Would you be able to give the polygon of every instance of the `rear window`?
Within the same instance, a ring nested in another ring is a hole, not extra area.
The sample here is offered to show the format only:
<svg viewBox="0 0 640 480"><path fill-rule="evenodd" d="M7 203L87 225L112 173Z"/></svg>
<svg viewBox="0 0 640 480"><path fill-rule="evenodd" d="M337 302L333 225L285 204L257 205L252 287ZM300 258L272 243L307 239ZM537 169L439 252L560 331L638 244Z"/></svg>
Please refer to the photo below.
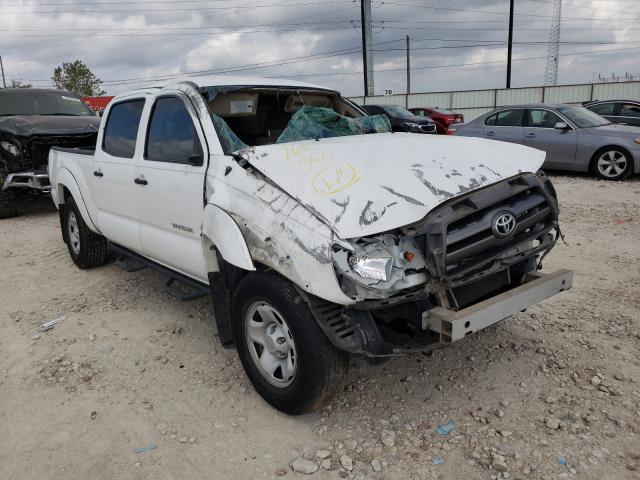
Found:
<svg viewBox="0 0 640 480"><path fill-rule="evenodd" d="M134 158L136 142L140 120L145 101L144 99L137 99L118 103L112 106L109 114L105 128L102 147L103 151L113 156L127 158Z"/></svg>
<svg viewBox="0 0 640 480"><path fill-rule="evenodd" d="M516 109L514 110L508 110L502 111L488 117L485 121L485 125L500 126L522 126L523 109Z"/></svg>

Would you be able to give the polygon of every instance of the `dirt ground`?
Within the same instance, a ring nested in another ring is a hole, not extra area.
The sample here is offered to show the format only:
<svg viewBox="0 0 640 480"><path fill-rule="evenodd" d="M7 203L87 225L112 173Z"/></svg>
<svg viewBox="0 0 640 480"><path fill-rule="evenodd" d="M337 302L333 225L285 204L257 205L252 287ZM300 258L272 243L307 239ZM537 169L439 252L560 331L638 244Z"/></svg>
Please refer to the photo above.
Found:
<svg viewBox="0 0 640 480"><path fill-rule="evenodd" d="M163 276L150 270L128 273L111 264L84 272L73 266L61 238L57 213L47 199L32 203L21 217L0 222L0 479L240 479L303 478L289 466L295 460L310 470L312 478L397 479L640 479L640 178L612 184L582 176L552 175L560 196L562 225L567 244L559 244L545 261L544 271L567 267L576 271L575 288L544 304L430 356L413 354L375 367L356 357L352 361L348 387L328 409L302 417L288 417L267 406L249 385L234 350L225 350L218 345L210 298L183 303L165 293ZM66 319L47 333L37 333L37 325L62 315ZM453 431L440 436L434 428L453 420Z"/></svg>

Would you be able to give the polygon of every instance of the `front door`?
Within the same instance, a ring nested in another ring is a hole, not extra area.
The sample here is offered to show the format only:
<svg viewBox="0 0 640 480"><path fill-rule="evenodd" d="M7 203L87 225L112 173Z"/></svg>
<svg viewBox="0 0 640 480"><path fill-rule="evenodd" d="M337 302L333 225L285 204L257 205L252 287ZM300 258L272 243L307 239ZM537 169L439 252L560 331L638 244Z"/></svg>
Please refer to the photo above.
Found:
<svg viewBox="0 0 640 480"><path fill-rule="evenodd" d="M564 129L560 129L554 128L557 123L566 121L550 110L542 109L532 109L527 111L526 117L525 140L525 145L545 151L547 154L544 165L545 167L560 168L569 168L574 164L577 146L577 132L571 127Z"/></svg>
<svg viewBox="0 0 640 480"><path fill-rule="evenodd" d="M205 143L196 112L189 100L182 92L172 91L155 99L146 128L147 134L143 153L138 162L136 176L141 183L135 191L141 222L140 236L144 254L157 262L197 279L206 282L207 278L206 264L202 248L201 229L204 206L203 195L207 153L204 149Z"/></svg>
<svg viewBox="0 0 640 480"><path fill-rule="evenodd" d="M140 121L145 102L145 98L134 98L119 102L111 107L107 117L101 144L96 150L94 168L92 175L92 190L97 210L97 224L102 234L111 241L137 252L141 251L139 232L140 226L135 198L135 180L136 157L140 155L140 148L136 148Z"/></svg>

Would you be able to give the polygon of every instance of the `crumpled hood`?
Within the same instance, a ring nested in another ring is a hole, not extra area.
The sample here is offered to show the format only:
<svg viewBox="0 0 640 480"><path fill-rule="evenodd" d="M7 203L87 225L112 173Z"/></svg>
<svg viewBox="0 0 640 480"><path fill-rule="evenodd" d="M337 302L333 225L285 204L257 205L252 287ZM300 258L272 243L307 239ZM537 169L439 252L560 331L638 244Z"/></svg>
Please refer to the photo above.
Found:
<svg viewBox="0 0 640 480"><path fill-rule="evenodd" d="M34 135L70 135L97 132L100 122L100 118L89 116L68 116L46 115L18 115L14 116L0 117L0 131L12 135L22 137L26 137Z"/></svg>
<svg viewBox="0 0 640 480"><path fill-rule="evenodd" d="M399 133L384 133L323 139L253 147L240 152L262 173L324 221L343 239L372 235L404 226L422 220L434 207L451 198L524 172L536 172L544 162L545 152L515 144L475 138Z"/></svg>

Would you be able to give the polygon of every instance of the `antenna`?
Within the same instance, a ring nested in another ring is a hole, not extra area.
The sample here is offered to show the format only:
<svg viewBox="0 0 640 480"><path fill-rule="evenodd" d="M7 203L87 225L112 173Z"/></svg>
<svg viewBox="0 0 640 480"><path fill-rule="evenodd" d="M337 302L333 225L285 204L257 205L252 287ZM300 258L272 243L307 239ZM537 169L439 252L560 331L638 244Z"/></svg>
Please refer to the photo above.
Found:
<svg viewBox="0 0 640 480"><path fill-rule="evenodd" d="M560 39L561 23L561 0L553 0L553 11L550 31L547 58L545 72L545 86L552 86L557 85L558 79L558 71Z"/></svg>

